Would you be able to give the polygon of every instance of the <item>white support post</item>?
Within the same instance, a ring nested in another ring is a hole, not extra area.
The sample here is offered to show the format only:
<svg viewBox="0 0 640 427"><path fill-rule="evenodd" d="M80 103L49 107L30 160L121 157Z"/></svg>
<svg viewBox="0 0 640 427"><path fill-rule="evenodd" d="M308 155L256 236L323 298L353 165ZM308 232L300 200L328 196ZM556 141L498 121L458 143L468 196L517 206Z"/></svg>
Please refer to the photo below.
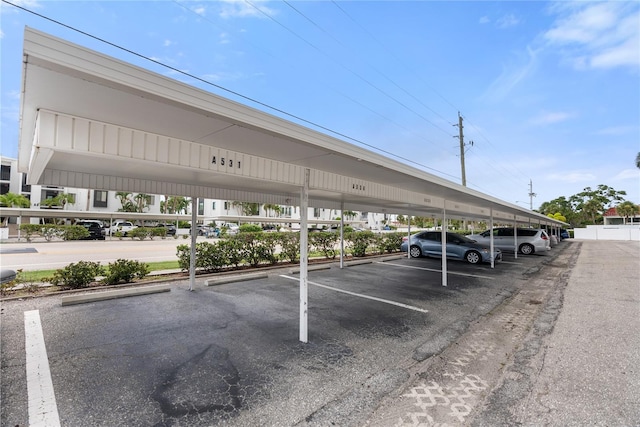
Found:
<svg viewBox="0 0 640 427"><path fill-rule="evenodd" d="M408 226L407 245L407 258L411 258L410 252L411 240L411 228L410 224L411 220L411 216L412 215L408 214Z"/></svg>
<svg viewBox="0 0 640 427"><path fill-rule="evenodd" d="M193 291L195 283L196 250L197 228L196 220L197 222L197 215L198 201L197 197L192 197L192 206L191 229L191 241L190 256L189 279L189 291Z"/></svg>
<svg viewBox="0 0 640 427"><path fill-rule="evenodd" d="M442 286L447 287L447 275L448 277L447 268L447 255L446 251L447 235L446 225L447 221L446 216L446 209L443 208L443 215L441 228L442 260Z"/></svg>
<svg viewBox="0 0 640 427"><path fill-rule="evenodd" d="M341 202L340 228L340 269L344 269L344 202Z"/></svg>
<svg viewBox="0 0 640 427"><path fill-rule="evenodd" d="M299 340L304 343L308 343L308 198L310 174L310 169L304 169L304 183L301 189L300 216L300 299Z"/></svg>
<svg viewBox="0 0 640 427"><path fill-rule="evenodd" d="M495 268L495 260L493 259L494 247L494 227L493 214L493 210L491 207L490 212L490 251L492 255L491 258L491 268Z"/></svg>
<svg viewBox="0 0 640 427"><path fill-rule="evenodd" d="M514 242L515 246L514 251L514 256L516 260L518 257L518 232L517 223L517 219L518 218L514 219Z"/></svg>

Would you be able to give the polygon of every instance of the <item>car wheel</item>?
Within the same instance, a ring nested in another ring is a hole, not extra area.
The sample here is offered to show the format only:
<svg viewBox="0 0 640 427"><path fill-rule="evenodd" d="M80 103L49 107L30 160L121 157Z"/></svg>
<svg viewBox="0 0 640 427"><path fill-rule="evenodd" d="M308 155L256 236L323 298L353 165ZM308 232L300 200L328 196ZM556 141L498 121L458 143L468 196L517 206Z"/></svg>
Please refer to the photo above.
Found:
<svg viewBox="0 0 640 427"><path fill-rule="evenodd" d="M410 256L413 258L418 258L422 256L422 254L421 249L417 246L411 246L410 249Z"/></svg>
<svg viewBox="0 0 640 427"><path fill-rule="evenodd" d="M482 259L480 254L476 251L470 251L465 254L465 259L468 263L473 264L478 264Z"/></svg>
<svg viewBox="0 0 640 427"><path fill-rule="evenodd" d="M529 255L534 253L535 251L534 247L530 244L524 244L520 246L520 251L522 254Z"/></svg>

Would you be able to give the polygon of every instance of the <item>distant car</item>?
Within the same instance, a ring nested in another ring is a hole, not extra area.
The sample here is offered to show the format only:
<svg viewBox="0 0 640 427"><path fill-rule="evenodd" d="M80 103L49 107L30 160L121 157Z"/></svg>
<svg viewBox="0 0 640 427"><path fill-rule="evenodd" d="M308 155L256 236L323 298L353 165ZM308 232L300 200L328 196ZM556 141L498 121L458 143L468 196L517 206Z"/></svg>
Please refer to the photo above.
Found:
<svg viewBox="0 0 640 427"><path fill-rule="evenodd" d="M561 239L566 239L570 238L570 236L569 232L565 229L561 229L560 234Z"/></svg>
<svg viewBox="0 0 640 427"><path fill-rule="evenodd" d="M446 248L447 258L462 260L472 264L477 264L483 262L490 263L492 258L489 247L485 245L477 243L461 235L447 231L446 236ZM422 231L410 236L410 238L404 237L400 248L405 253L408 249L411 257L416 258L423 256L427 256L442 257L442 231ZM493 259L497 261L502 261L502 254L499 249L494 249Z"/></svg>
<svg viewBox="0 0 640 427"><path fill-rule="evenodd" d="M123 236L127 236L128 232L134 230L132 229L138 228L132 222L128 221L116 220L109 229L108 234L113 236L118 232L122 233Z"/></svg>
<svg viewBox="0 0 640 427"><path fill-rule="evenodd" d="M88 237L84 238L84 240L104 240L105 238L103 231L103 228L99 222L95 221L79 221L74 225L82 226L87 229L89 233Z"/></svg>
<svg viewBox="0 0 640 427"><path fill-rule="evenodd" d="M155 226L157 227L162 227L166 229L167 230L166 234L169 236L175 236L177 231L176 227L174 224L170 224L160 223Z"/></svg>
<svg viewBox="0 0 640 427"><path fill-rule="evenodd" d="M517 236L518 250L518 252L527 255L537 253L544 253L551 249L551 245L550 238L544 230L531 228L517 228L517 235L516 237L513 227L506 227L502 228L493 228L494 246L504 251L515 252L515 242ZM491 231L487 230L479 234L473 234L466 237L485 245L490 245Z"/></svg>

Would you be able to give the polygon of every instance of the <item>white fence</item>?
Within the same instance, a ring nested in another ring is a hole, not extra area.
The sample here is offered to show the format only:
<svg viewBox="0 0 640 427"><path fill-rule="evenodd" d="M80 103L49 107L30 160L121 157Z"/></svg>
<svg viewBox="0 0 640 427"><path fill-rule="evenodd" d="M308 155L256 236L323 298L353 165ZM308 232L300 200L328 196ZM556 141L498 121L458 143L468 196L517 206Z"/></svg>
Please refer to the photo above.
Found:
<svg viewBox="0 0 640 427"><path fill-rule="evenodd" d="M636 225L610 225L606 226L600 225L589 225L585 228L574 228L574 238L578 239L593 240L631 240L640 241L640 226Z"/></svg>

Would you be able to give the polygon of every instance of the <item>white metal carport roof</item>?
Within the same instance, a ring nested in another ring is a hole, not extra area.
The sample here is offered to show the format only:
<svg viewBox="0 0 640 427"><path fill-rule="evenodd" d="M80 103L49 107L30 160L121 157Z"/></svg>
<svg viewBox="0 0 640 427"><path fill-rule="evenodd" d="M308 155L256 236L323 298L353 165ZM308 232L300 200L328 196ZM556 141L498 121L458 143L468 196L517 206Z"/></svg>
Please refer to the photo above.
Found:
<svg viewBox="0 0 640 427"><path fill-rule="evenodd" d="M21 172L28 172L29 183L119 191L138 192L289 205L310 206L330 208L427 216L468 219L497 219L512 222L533 222L550 225L562 223L329 136L32 29L25 28L21 125L18 165ZM306 232L306 215L301 228Z"/></svg>

